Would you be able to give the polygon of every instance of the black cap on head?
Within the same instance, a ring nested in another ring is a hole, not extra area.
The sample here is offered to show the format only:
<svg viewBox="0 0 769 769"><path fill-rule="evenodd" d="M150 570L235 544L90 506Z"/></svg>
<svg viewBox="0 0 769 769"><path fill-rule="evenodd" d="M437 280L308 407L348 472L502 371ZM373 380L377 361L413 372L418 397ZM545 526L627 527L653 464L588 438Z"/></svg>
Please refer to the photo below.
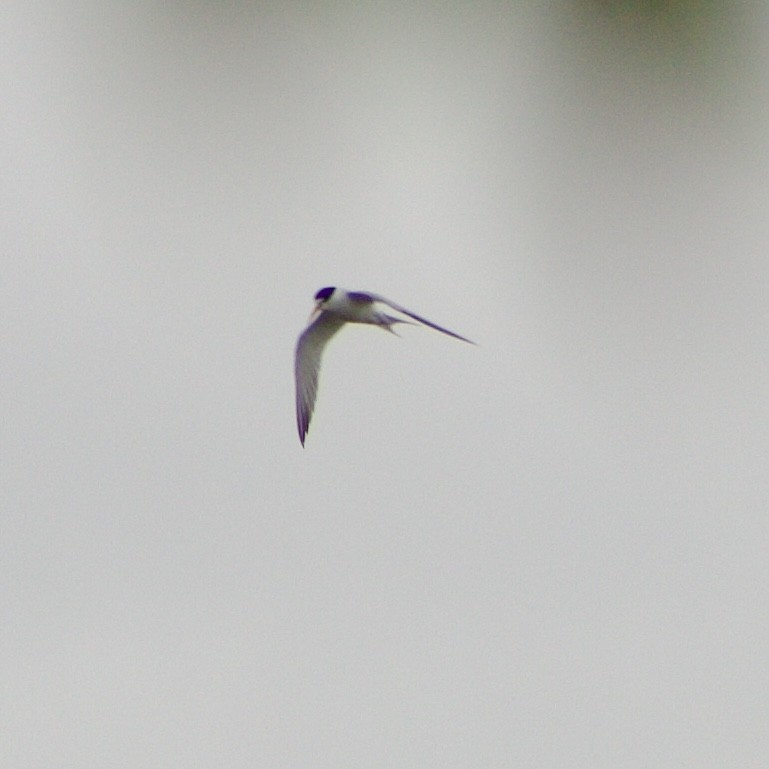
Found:
<svg viewBox="0 0 769 769"><path fill-rule="evenodd" d="M334 291L336 287L324 287L317 292L314 297L316 301L320 301L324 302L330 298Z"/></svg>

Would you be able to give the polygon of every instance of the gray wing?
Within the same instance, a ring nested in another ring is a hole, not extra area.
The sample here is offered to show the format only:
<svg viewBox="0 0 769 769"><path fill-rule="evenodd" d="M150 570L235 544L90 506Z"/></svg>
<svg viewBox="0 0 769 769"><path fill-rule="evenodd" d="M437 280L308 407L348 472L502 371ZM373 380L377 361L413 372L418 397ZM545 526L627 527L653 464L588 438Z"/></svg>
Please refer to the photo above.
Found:
<svg viewBox="0 0 769 769"><path fill-rule="evenodd" d="M295 355L296 408L297 425L300 439L303 447L316 399L320 365L323 351L327 343L346 322L327 312L321 312L317 319L304 330L297 343Z"/></svg>
<svg viewBox="0 0 769 769"><path fill-rule="evenodd" d="M373 294L367 295L374 301L383 303L395 310L402 313L415 320L435 330L439 331L457 339L475 345L476 343L458 334L436 324L397 304L379 295Z"/></svg>

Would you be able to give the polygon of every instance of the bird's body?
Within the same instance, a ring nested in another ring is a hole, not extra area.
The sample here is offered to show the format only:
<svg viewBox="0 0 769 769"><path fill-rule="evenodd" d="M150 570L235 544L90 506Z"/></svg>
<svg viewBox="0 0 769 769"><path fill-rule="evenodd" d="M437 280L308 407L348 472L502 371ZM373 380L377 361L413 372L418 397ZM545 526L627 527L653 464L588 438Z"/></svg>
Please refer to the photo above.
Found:
<svg viewBox="0 0 769 769"><path fill-rule="evenodd" d="M378 326L394 334L392 326L398 323L410 323L411 321L389 314L380 308L386 307L407 316L417 322L458 339L473 344L470 340L433 323L398 305L378 295L367 292L347 291L341 288L327 287L318 291L315 296L316 306L307 327L300 336L297 344L295 358L296 400L297 424L301 443L304 444L316 398L319 372L322 354L326 344L346 323L360 323Z"/></svg>

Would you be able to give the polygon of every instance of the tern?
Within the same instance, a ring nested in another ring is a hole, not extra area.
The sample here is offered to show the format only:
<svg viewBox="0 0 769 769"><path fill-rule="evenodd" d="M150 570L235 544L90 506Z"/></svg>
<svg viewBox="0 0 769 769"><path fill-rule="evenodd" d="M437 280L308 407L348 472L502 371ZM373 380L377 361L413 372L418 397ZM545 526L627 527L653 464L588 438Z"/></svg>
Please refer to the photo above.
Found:
<svg viewBox="0 0 769 769"><path fill-rule="evenodd" d="M387 307L417 322L462 341L474 344L471 340L438 325L379 295L370 292L350 291L337 287L324 287L315 294L315 307L309 319L307 326L300 336L296 348L295 359L296 405L297 424L300 441L304 445L316 399L321 358L326 345L335 334L347 323L359 323L377 326L394 334L392 326L399 323L412 323L408 320L387 314L382 307Z"/></svg>

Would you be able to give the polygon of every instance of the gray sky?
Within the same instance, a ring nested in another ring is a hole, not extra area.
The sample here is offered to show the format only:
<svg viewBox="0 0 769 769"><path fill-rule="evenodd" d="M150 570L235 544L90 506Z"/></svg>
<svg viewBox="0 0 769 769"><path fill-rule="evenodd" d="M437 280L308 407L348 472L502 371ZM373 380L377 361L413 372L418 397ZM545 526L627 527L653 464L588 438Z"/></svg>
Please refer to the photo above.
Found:
<svg viewBox="0 0 769 769"><path fill-rule="evenodd" d="M1 765L12 767L566 767L764 767L769 746L769 524L769 361L767 354L769 267L769 56L765 5L745 6L739 18L709 11L649 19L625 6L612 17L530 4L11 3L2 10L1 207L3 264L0 620ZM327 350L316 415L304 451L298 443L293 412L292 352L318 288L328 284L377 291L480 343L476 349L425 329L405 327L400 340L371 328L346 329Z"/></svg>

